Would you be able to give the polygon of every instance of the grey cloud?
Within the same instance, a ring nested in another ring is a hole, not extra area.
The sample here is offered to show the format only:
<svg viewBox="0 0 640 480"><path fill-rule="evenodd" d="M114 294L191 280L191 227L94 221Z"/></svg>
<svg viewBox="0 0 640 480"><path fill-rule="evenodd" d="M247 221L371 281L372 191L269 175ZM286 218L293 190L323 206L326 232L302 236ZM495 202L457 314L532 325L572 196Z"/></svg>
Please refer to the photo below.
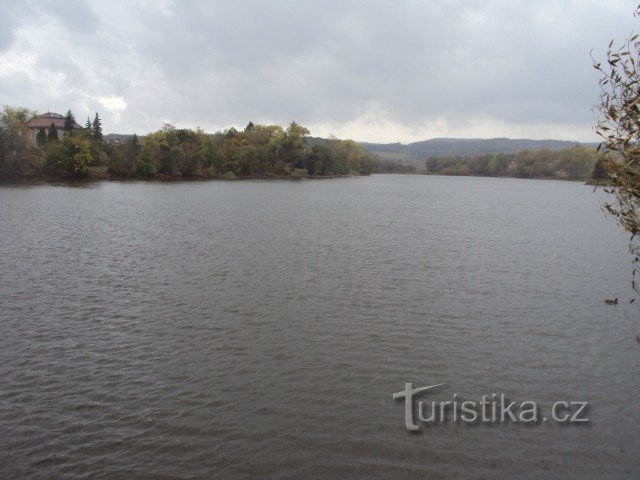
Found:
<svg viewBox="0 0 640 480"><path fill-rule="evenodd" d="M53 3L42 1L36 3L41 13L45 13L54 16L64 27L68 34L92 34L95 30L98 24L98 18L94 12L86 4L80 0L66 0Z"/></svg>
<svg viewBox="0 0 640 480"><path fill-rule="evenodd" d="M463 125L472 118L487 117L511 125L544 124L580 125L585 133L593 122L592 104L597 100L597 77L590 64L589 50L604 51L610 37L624 38L634 26L633 5L625 2L515 2L410 2L276 2L249 1L245 2L104 3L70 4L52 14L40 8L40 17L26 15L13 22L34 26L36 21L49 26L69 50L45 49L36 34L23 53L38 56L31 75L64 73L64 89L53 94L73 108L101 108L96 99L106 96L121 96L128 103L120 124L109 129L109 112L105 113L105 129L142 132L159 127L164 119L185 125L241 125L250 120L286 123L294 119L304 124L346 124L374 108L385 113L390 121L410 127L445 118ZM30 96L16 92L15 83L0 71L1 103L29 102L27 106L47 104L46 94L33 87L25 89ZM89 95L80 102L74 95L79 90Z"/></svg>
<svg viewBox="0 0 640 480"><path fill-rule="evenodd" d="M14 32L18 22L18 16L19 4L12 2L2 2L0 5L0 52L10 46L14 39Z"/></svg>

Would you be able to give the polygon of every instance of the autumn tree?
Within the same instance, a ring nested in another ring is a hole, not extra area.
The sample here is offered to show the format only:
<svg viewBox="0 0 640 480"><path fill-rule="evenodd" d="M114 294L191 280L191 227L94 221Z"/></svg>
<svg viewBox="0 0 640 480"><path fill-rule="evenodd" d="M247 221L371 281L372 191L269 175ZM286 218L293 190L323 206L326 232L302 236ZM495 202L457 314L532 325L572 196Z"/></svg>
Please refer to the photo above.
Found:
<svg viewBox="0 0 640 480"><path fill-rule="evenodd" d="M65 136L62 140L51 148L47 155L46 163L46 167L50 174L69 177L82 177L87 175L90 166L93 158L88 140L77 137L69 136Z"/></svg>
<svg viewBox="0 0 640 480"><path fill-rule="evenodd" d="M606 167L611 172L610 181L613 186L606 190L613 195L614 200L604 204L604 208L631 234L630 248L634 258L633 288L640 293L640 286L637 281L640 264L640 244L637 239L640 229L640 41L638 35L633 35L616 48L613 39L609 44L605 60L601 62L594 61L594 67L600 74L599 82L601 90L599 103L594 107L601 114L595 130L602 140L600 147L607 155L604 161ZM640 15L640 4L634 12L634 17Z"/></svg>
<svg viewBox="0 0 640 480"><path fill-rule="evenodd" d="M4 106L0 116L0 138L1 142L0 147L0 176L29 175L35 173L39 167L39 162L42 154L41 150L33 146L29 140L30 133L26 123L36 114L34 112L25 108L20 108Z"/></svg>

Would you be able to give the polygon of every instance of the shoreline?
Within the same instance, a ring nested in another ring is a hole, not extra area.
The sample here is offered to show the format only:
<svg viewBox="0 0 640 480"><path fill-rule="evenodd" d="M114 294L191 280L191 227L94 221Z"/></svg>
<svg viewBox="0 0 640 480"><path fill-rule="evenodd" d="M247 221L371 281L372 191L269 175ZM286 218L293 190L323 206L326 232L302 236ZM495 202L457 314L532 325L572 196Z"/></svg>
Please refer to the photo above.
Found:
<svg viewBox="0 0 640 480"><path fill-rule="evenodd" d="M232 177L219 176L211 177L194 176L190 177L181 177L165 175L158 175L151 177L112 177L108 175L89 175L85 177L61 177L41 175L8 177L0 178L0 186L25 184L30 185L64 183L122 182L155 182L164 183L222 181L228 182L257 180L276 181L328 180L333 179L342 179L360 177L366 177L374 175L400 175L442 177L485 178L545 181L577 182L594 187L606 187L610 185L593 181L589 179L571 179L551 177L541 177L527 178L508 176L451 175L429 173L401 172L374 172L370 174L357 174L314 176L309 175L298 177L290 175L252 175Z"/></svg>
<svg viewBox="0 0 640 480"><path fill-rule="evenodd" d="M252 175L232 177L219 176L213 177L204 177L200 176L186 177L181 177L165 175L158 175L151 177L114 177L107 175L89 175L85 177L63 177L40 175L8 177L0 178L0 185L19 184L47 184L63 182L66 183L71 182L86 183L107 181L108 182L135 182L139 181L148 182L156 182L167 183L180 182L235 181L258 180L292 181L333 179L363 177L369 176L372 174L347 174L345 175L306 176L298 177L290 175Z"/></svg>

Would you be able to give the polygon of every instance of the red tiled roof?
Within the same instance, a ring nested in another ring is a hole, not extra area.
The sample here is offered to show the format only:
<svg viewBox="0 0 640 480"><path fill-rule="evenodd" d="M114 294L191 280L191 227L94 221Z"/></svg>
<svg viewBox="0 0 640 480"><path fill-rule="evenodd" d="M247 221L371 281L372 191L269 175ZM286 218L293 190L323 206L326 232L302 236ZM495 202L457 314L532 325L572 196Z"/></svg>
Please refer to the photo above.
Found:
<svg viewBox="0 0 640 480"><path fill-rule="evenodd" d="M31 129L48 128L53 122L57 129L63 129L64 125L64 121L65 117L56 113L48 112L32 119L27 122L27 127ZM79 129L84 128L75 122L74 129Z"/></svg>

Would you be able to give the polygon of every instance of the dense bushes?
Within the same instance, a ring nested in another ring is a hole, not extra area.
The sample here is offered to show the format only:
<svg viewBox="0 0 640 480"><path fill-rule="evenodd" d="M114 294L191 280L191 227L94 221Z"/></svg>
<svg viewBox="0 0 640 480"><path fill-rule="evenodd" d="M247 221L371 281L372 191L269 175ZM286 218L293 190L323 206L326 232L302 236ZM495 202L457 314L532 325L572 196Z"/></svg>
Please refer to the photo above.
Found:
<svg viewBox="0 0 640 480"><path fill-rule="evenodd" d="M59 142L55 142L50 145L46 156L45 169L48 173L56 176L67 177L81 177L86 176L94 158L92 154L90 141L84 138L70 136L66 136Z"/></svg>

